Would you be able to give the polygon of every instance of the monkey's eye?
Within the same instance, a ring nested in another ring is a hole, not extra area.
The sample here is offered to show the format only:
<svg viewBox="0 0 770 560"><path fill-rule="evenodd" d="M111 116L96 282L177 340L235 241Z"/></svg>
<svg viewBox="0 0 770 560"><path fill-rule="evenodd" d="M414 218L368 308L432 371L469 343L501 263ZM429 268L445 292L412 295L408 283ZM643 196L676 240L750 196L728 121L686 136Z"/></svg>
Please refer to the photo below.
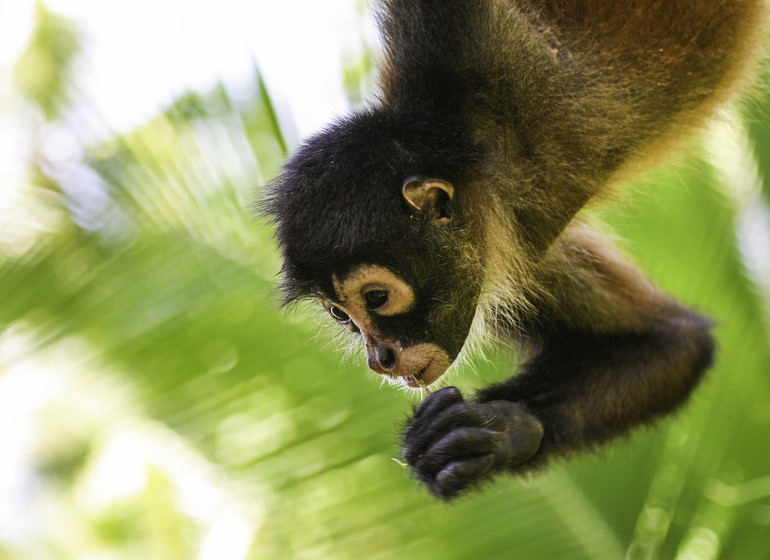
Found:
<svg viewBox="0 0 770 560"><path fill-rule="evenodd" d="M365 294L366 305L369 310L374 310L378 309L382 307L387 303L388 299L388 295L387 291L383 290L371 290Z"/></svg>
<svg viewBox="0 0 770 560"><path fill-rule="evenodd" d="M331 315L333 319L340 323L348 323L350 320L350 316L339 308L335 306L330 306L328 309L329 314Z"/></svg>

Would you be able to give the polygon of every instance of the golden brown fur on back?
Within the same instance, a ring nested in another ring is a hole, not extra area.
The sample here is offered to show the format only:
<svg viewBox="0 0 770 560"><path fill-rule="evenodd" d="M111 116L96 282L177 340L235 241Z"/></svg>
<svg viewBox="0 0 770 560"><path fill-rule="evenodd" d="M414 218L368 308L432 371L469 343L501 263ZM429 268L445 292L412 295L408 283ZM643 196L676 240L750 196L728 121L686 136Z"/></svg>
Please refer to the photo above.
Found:
<svg viewBox="0 0 770 560"><path fill-rule="evenodd" d="M546 0L531 3L541 9L536 17L522 17L518 2L495 0L497 17L512 21L517 33L531 36L523 41L537 48L522 52L517 41L509 43L510 53L498 43L488 55L501 74L506 63L515 67L508 80L498 81L499 97L508 93L511 101L497 110L514 126L502 137L500 125L478 126L478 133L485 143L496 143L497 160L489 175L473 182L465 196L469 212L483 230L486 278L483 299L484 316L503 318L508 325L520 323L533 307L533 300L548 301L549 295L541 274L553 275L555 267L564 266L566 275L575 267L562 253L573 238L597 237L580 225L569 229L565 239L552 244L567 223L585 204L611 193L612 188L631 177L648 162L660 159L698 130L725 101L745 89L761 51L761 22L766 16L766 3L752 0L700 2L684 0L630 1ZM551 273L534 264L542 259ZM528 100L522 110L521 98ZM598 249L602 242L591 242Z"/></svg>

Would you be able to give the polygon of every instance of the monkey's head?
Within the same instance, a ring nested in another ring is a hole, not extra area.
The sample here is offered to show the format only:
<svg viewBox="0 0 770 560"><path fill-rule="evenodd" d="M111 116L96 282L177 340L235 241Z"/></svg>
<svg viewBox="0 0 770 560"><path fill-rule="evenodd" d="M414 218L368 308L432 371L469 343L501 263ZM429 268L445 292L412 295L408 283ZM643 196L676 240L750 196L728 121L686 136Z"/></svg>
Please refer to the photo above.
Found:
<svg viewBox="0 0 770 560"><path fill-rule="evenodd" d="M276 224L276 234L283 256L282 287L285 304L304 298L316 298L334 321L361 339L365 346L368 365L376 372L410 387L426 386L438 379L458 355L470 330L480 292L481 274L478 242L468 231L462 190L467 172L474 168L473 151L461 133L445 123L431 127L414 122L417 117L401 118L391 109L361 113L338 122L306 141L286 163L281 174L270 184L263 208Z"/></svg>

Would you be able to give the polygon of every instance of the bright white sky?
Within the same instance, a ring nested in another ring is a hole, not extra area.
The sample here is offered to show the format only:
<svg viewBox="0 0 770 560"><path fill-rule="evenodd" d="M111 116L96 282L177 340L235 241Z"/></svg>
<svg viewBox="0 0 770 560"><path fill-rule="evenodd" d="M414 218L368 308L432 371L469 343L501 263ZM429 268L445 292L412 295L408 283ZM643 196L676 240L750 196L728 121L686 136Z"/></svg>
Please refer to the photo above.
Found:
<svg viewBox="0 0 770 560"><path fill-rule="evenodd" d="M377 39L370 18L356 10L356 0L44 0L48 8L73 21L80 30L84 48L77 61L75 82L83 92L63 136L47 131L47 138L56 140L56 157L76 159L81 145L92 145L138 127L168 107L178 97L189 90L206 91L222 81L232 96L253 94L255 63L259 67L282 117L283 131L291 146L348 109L343 89L343 62L359 62L364 45ZM29 203L28 162L38 126L13 83L13 67L27 44L34 21L35 0L0 0L0 254L22 255L36 244L37 235L46 230L47 217ZM89 183L78 176L77 187L81 192Z"/></svg>
<svg viewBox="0 0 770 560"><path fill-rule="evenodd" d="M362 44L361 29L367 20L355 10L355 0L142 0L120 1L88 0L45 0L49 8L77 22L84 32L85 46L83 74L77 78L88 98L94 100L96 111L111 128L124 131L137 126L166 106L179 94L189 89L206 90L221 79L234 89L248 85L254 61L258 64L276 100L289 107L300 137L306 135L346 110L346 101L341 89L343 57L358 57ZM0 0L0 67L7 71L24 48L32 23L34 0Z"/></svg>

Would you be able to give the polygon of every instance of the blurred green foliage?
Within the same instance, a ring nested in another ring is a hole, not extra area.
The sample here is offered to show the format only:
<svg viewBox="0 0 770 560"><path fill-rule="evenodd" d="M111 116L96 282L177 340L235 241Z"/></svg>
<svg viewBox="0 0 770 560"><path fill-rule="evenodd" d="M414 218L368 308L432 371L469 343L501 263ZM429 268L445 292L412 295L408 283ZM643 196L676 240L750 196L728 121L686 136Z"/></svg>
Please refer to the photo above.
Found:
<svg viewBox="0 0 770 560"><path fill-rule="evenodd" d="M19 113L29 121L29 157L6 197L0 229L0 427L7 469L0 469L0 558L202 558L457 559L770 558L770 333L768 329L768 282L751 282L737 235L741 201L727 194L708 158L688 158L655 173L633 190L620 211L601 217L658 283L715 318L720 346L718 364L683 412L596 453L561 464L532 480L506 479L450 506L433 502L396 462L398 429L412 406L408 398L383 387L357 361L343 363L315 310L278 311L272 289L279 263L267 228L248 213L255 187L274 174L287 149L273 106L255 68L252 95L231 97L226 86L187 94L143 126L95 145L82 145L72 123L61 120L63 104L77 91L68 74L79 42L71 24L41 7L36 32L15 70L27 99ZM747 114L758 167L737 171L762 178L769 175L768 97L755 96ZM509 374L512 361L489 349L494 359L454 378L464 391ZM56 157L74 143L76 157Z"/></svg>
<svg viewBox="0 0 770 560"><path fill-rule="evenodd" d="M37 102L44 111L46 119L52 120L60 116L61 111L68 101L67 82L71 69L71 62L81 48L78 32L73 23L48 9L42 2L37 2L35 14L36 18L35 27L27 48L18 61L15 72L17 82L22 91Z"/></svg>

